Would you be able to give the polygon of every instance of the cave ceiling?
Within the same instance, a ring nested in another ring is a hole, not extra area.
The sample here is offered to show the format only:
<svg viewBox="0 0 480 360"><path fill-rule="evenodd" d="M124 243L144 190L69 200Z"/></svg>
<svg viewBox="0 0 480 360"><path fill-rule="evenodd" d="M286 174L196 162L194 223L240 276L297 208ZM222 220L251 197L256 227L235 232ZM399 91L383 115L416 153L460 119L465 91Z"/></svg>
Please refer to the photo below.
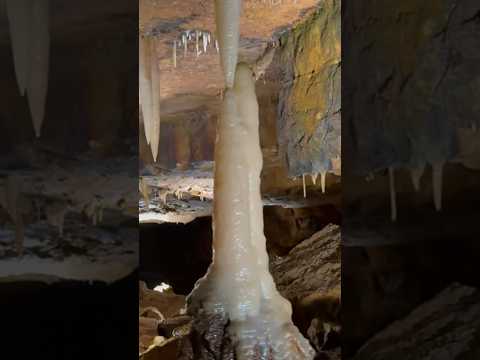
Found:
<svg viewBox="0 0 480 360"><path fill-rule="evenodd" d="M159 61L161 81L161 102L162 122L176 121L204 112L215 115L220 103L220 94L224 87L220 66L219 57L213 45L208 47L207 52L196 56L195 45L191 40L186 58L182 47L177 50L177 67L173 63L173 41L181 39L182 32L189 30L209 31L215 39L215 25L214 2L210 0L191 0L177 1L155 0L140 0L140 31L155 34L157 38L157 54ZM314 11L319 0L291 0L275 1L276 5L272 5L272 1L245 0L241 20L240 61L254 62L263 54L267 45L282 33L310 15Z"/></svg>
<svg viewBox="0 0 480 360"><path fill-rule="evenodd" d="M101 27L105 32L105 23L111 23L112 27L116 26L124 20L130 20L131 16L135 14L137 5L135 1L127 0L104 0L100 1L94 0L84 0L77 2L72 6L71 2L62 0L50 0L50 31L53 41L66 39L70 39L75 32L82 36L86 36L85 32L91 29L93 33ZM10 43L10 40L6 10L5 0L0 0L0 44L6 43Z"/></svg>

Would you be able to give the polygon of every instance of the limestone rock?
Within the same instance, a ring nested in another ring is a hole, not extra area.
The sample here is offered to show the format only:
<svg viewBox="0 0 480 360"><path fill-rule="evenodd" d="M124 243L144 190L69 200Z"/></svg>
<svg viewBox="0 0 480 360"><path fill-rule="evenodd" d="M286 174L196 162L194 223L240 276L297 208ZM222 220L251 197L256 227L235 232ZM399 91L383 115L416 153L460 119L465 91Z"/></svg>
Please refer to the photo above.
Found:
<svg viewBox="0 0 480 360"><path fill-rule="evenodd" d="M291 250L287 256L271 260L270 268L276 284L282 295L291 301L296 301L302 299L315 292L320 292L326 294L340 288L341 275L340 252L340 228L335 225L329 225L302 242Z"/></svg>
<svg viewBox="0 0 480 360"><path fill-rule="evenodd" d="M360 175L392 166L417 166L422 163L431 163L441 160L452 160L459 152L456 131L460 128L479 128L480 108L475 96L480 89L480 73L476 65L480 59L478 16L480 5L476 0L458 1L422 2L407 0L395 7L385 3L356 2L345 8L342 27L345 42L351 44L343 66L350 87L343 89L344 120L343 153L348 155L348 168ZM464 104L477 104L472 107Z"/></svg>
<svg viewBox="0 0 480 360"><path fill-rule="evenodd" d="M287 158L290 176L298 176L305 173L340 172L340 144L341 120L340 111L341 107L340 18L340 0L327 0L320 3L319 8L311 18L295 28L288 34L281 38L280 60L282 68L286 69L282 74L278 113L279 144L282 153Z"/></svg>
<svg viewBox="0 0 480 360"><path fill-rule="evenodd" d="M358 353L353 359L358 360L378 360L383 359L422 360L439 359L437 360L476 359L480 358L480 348L479 344L480 336L480 293L477 289L456 284L452 285L427 302L412 311L407 317L392 324L371 339Z"/></svg>

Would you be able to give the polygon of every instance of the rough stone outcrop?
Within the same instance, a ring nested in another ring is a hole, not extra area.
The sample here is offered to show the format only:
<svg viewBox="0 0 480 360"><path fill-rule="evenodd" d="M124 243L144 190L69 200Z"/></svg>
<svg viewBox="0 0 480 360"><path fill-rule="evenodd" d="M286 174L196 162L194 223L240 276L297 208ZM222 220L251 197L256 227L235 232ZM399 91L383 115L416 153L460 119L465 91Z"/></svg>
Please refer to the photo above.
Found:
<svg viewBox="0 0 480 360"><path fill-rule="evenodd" d="M422 163L431 163L443 160L451 160L459 155L462 145L457 133L460 128L471 130L480 127L480 108L476 96L480 90L480 73L477 66L480 59L478 40L480 34L479 19L480 3L475 0L458 1L450 0L427 2L408 0L391 6L388 2L351 2L345 5L342 25L345 47L344 76L348 78L348 87L343 89L344 160L348 163L348 169L360 175L391 166L417 166Z"/></svg>
<svg viewBox="0 0 480 360"><path fill-rule="evenodd" d="M466 359L478 359L480 355L480 291L474 288L463 286L459 284L453 284L429 301L420 306L410 313L407 317L392 324L371 339L358 353L353 359L358 360L381 360L385 359L418 360L443 359L447 360Z"/></svg>
<svg viewBox="0 0 480 360"><path fill-rule="evenodd" d="M319 292L326 294L339 290L341 281L340 246L340 228L335 225L329 225L302 242L290 251L288 255L284 257L280 257L271 260L270 268L276 284L282 295L291 301L297 301L315 292Z"/></svg>
<svg viewBox="0 0 480 360"><path fill-rule="evenodd" d="M341 275L340 228L335 225L329 225L295 247L284 258L273 258L269 264L277 286L282 295L292 302L293 312L293 321L303 334L308 337L311 343L316 348L318 359L334 359L339 358L341 329L340 319Z"/></svg>
<svg viewBox="0 0 480 360"><path fill-rule="evenodd" d="M282 70L280 84L280 92L278 114L279 145L282 155L288 160L289 176L299 176L305 173L340 172L341 92L341 84L340 43L341 39L340 20L340 0L327 0L321 2L313 16L280 39L280 62Z"/></svg>

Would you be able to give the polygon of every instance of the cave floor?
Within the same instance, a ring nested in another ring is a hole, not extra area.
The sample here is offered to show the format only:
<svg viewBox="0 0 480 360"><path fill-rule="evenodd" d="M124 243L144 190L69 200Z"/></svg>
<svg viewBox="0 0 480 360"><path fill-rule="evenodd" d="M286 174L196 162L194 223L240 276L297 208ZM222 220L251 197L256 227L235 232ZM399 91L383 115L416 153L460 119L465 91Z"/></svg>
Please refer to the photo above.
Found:
<svg viewBox="0 0 480 360"><path fill-rule="evenodd" d="M206 161L193 164L192 168L184 170L175 169L169 170L149 165L144 171L143 178L148 187L148 206L145 198L139 198L139 223L188 223L199 217L212 216L213 188L213 162ZM318 190L313 192L309 188L309 195L305 198L300 194L263 194L264 206L277 206L285 208L306 208L338 203L340 196L338 192L323 194Z"/></svg>
<svg viewBox="0 0 480 360"><path fill-rule="evenodd" d="M132 169L136 169L137 157L128 155L107 157L91 152L72 157L38 145L20 147L10 154L0 156L1 171L0 180L0 281L48 281L68 280L113 282L125 277L138 267L137 194L131 190L137 188L138 176Z"/></svg>

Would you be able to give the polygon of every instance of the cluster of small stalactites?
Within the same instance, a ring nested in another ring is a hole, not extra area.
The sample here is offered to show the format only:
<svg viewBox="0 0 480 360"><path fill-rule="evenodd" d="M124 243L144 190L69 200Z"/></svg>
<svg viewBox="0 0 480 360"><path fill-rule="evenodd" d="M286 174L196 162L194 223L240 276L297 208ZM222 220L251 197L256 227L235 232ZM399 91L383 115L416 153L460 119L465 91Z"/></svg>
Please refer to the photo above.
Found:
<svg viewBox="0 0 480 360"><path fill-rule="evenodd" d="M259 6L257 5L264 6L276 6L288 3L295 4L299 3L298 2L298 0L250 0L249 3L255 6Z"/></svg>
<svg viewBox="0 0 480 360"><path fill-rule="evenodd" d="M195 29L193 30L186 30L181 33L177 39L173 40L172 47L172 58L173 66L177 68L177 55L179 51L183 51L183 55L185 58L189 55L189 51L193 48L193 54L197 57L208 52L209 49L215 50L218 54L219 50L219 45L218 40L214 38L211 32L202 30Z"/></svg>
<svg viewBox="0 0 480 360"><path fill-rule="evenodd" d="M319 174L320 174L320 184L322 192L323 193L327 192L326 191L326 181L327 171L321 171L320 173L311 173L310 176L313 186L317 185L317 179ZM303 192L304 198L308 197L307 196L307 191L306 176L309 174L302 174Z"/></svg>
<svg viewBox="0 0 480 360"><path fill-rule="evenodd" d="M443 170L445 163L444 161L438 161L431 164L432 170L432 177L433 201L434 207L436 211L442 211L442 198L443 176ZM395 173L396 168L393 166L388 167L390 205L391 222L395 222L397 219L397 203L396 196ZM421 189L421 179L423 176L427 165L423 163L409 168L409 170L413 188L418 193ZM370 181L374 179L374 174L370 173L366 178L366 181Z"/></svg>

